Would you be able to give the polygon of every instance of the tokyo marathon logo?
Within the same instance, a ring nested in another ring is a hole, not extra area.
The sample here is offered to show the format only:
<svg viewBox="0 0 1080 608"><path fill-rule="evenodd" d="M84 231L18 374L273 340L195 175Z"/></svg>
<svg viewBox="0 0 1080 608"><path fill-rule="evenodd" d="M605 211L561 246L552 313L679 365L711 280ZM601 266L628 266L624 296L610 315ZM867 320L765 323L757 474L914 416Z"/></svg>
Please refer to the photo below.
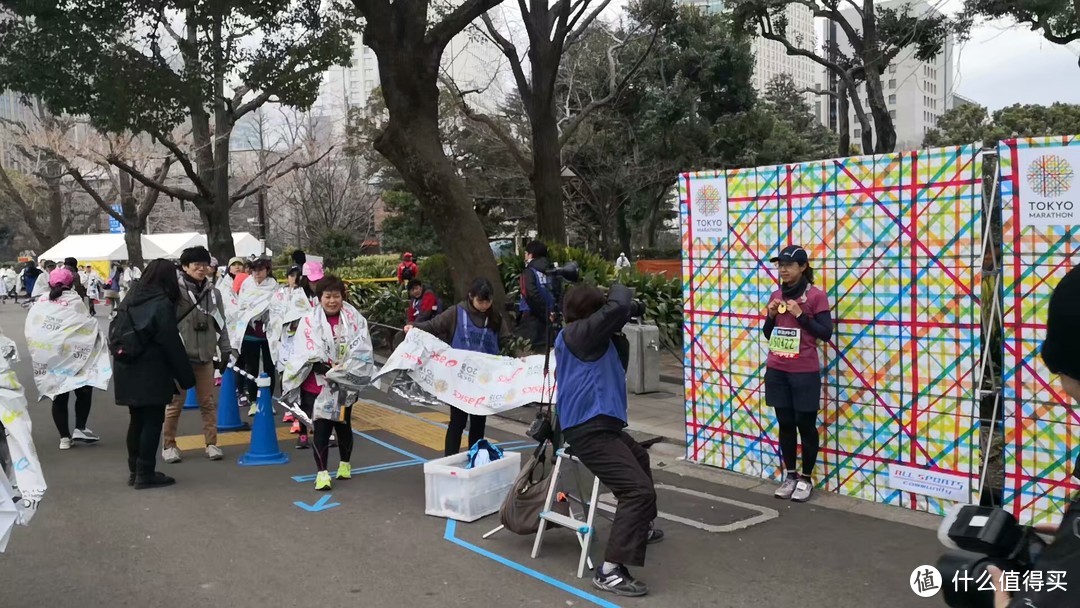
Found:
<svg viewBox="0 0 1080 608"><path fill-rule="evenodd" d="M1075 174L1071 165L1064 157L1048 154L1036 158L1028 166L1026 177L1028 185L1035 193L1048 198L1055 198L1063 196L1071 189Z"/></svg>
<svg viewBox="0 0 1080 608"><path fill-rule="evenodd" d="M707 184L699 188L696 193L695 202L695 209L700 215L709 217L717 215L722 209L724 201L724 197L720 191L715 185Z"/></svg>

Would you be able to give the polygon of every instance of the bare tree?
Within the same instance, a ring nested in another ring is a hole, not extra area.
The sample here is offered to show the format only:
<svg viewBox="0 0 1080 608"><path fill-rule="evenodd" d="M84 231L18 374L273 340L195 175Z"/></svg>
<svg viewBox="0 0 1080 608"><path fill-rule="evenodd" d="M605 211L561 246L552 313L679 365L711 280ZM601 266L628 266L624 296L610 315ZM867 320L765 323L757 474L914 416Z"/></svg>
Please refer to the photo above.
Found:
<svg viewBox="0 0 1080 608"><path fill-rule="evenodd" d="M279 180L269 192L268 208L271 229L286 242L320 251L320 245L331 234L348 234L359 246L375 236L375 208L379 198L377 190L368 183L368 172L362 160L347 153L342 130L336 128L325 118L283 109L282 139L286 147L297 150L296 157L306 166ZM312 164L307 163L308 159L318 159Z"/></svg>
<svg viewBox="0 0 1080 608"><path fill-rule="evenodd" d="M69 176L67 163L51 150L64 140L73 136L76 121L52 116L39 101L33 104L33 119L30 124L5 119L0 124L11 136L13 148L20 166L24 168L23 176L16 176L7 168L0 166L0 197L16 208L30 236L41 251L47 250L70 234L84 232L98 220L96 208L82 214L73 201L75 182Z"/></svg>
<svg viewBox="0 0 1080 608"><path fill-rule="evenodd" d="M558 243L567 241L562 186L562 148L584 120L596 109L612 102L643 62L658 34L662 19L657 19L650 43L629 62L629 70L622 63L621 51L638 32L621 36L611 29L600 25L611 37L603 56L610 71L610 85L606 94L578 107L572 116L561 116L558 108L561 64L565 53L582 39L584 33L596 24L599 16L610 5L610 0L517 0L527 36L527 47L523 55L509 33L503 33L487 12L482 16L485 34L500 50L509 62L520 98L529 121L531 135L529 150L525 149L511 133L507 133L497 121L471 108L465 101L466 91L458 91L462 109L470 118L485 125L509 150L531 183L535 198L538 236Z"/></svg>

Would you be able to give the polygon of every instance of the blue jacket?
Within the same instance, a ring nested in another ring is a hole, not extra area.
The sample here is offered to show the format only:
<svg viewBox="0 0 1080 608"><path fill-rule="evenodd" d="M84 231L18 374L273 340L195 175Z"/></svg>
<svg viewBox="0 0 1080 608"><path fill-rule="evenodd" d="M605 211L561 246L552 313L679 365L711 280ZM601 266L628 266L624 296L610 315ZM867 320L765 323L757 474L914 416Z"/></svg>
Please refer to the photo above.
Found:
<svg viewBox="0 0 1080 608"><path fill-rule="evenodd" d="M613 339L629 319L631 292L622 285L614 285L609 293L608 302L599 310L588 317L569 323L556 339L555 351L558 388L556 410L561 429L570 429L600 416L607 416L621 421L625 425L627 421L627 397L625 368Z"/></svg>

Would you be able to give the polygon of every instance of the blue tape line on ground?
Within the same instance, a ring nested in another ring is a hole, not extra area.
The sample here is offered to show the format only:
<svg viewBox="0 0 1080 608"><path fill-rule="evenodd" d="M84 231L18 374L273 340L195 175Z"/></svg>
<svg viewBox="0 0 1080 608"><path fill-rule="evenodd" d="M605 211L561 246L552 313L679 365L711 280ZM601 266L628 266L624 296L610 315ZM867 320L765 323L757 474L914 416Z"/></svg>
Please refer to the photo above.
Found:
<svg viewBox="0 0 1080 608"><path fill-rule="evenodd" d="M422 462L426 461L427 459L412 453L359 431L353 430L354 434L405 456Z"/></svg>
<svg viewBox="0 0 1080 608"><path fill-rule="evenodd" d="M424 463L423 461L411 460L405 460L358 468L352 468L352 474L362 474L412 466L416 466ZM315 480L316 474L307 475L293 476L292 479L297 482L309 482Z"/></svg>
<svg viewBox="0 0 1080 608"><path fill-rule="evenodd" d="M563 582L487 550L479 547L456 537L456 521L451 519L447 521L444 538L453 543L508 567L594 604L603 608L620 608L620 606L609 601L571 586Z"/></svg>

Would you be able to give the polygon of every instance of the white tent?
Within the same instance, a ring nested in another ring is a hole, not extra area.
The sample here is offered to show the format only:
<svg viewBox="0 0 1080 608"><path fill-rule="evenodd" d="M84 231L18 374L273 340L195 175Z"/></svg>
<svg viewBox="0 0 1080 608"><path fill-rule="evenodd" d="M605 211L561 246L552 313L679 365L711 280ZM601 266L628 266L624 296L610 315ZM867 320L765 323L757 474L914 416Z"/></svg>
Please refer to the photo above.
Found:
<svg viewBox="0 0 1080 608"><path fill-rule="evenodd" d="M128 256L123 234L107 234L71 235L39 256L38 260L62 261L65 257L73 257L81 261L120 261L127 260ZM177 259L184 249L198 245L207 246L207 237L202 234L192 232L188 233L169 233L142 235L143 259L167 258ZM233 233L234 247L238 256L262 255L263 249L260 241L248 232ZM266 250L267 255L272 255L272 251Z"/></svg>
<svg viewBox="0 0 1080 608"><path fill-rule="evenodd" d="M147 237L165 252L164 257L173 258L179 258L184 249L196 246L207 246L207 237L203 234L191 232L189 233L178 233L152 234ZM263 254L263 248L259 240L249 233L245 232L233 232L233 238L235 251L237 256L248 257L252 255L259 256ZM272 255L272 251L267 250L266 255Z"/></svg>
<svg viewBox="0 0 1080 608"><path fill-rule="evenodd" d="M89 234L69 236L59 243L37 257L39 261L47 260L61 262L68 257L73 257L81 262L88 261L122 261L128 258L126 245L123 234ZM166 256L165 251L151 241L147 234L141 238L144 258L149 259Z"/></svg>

